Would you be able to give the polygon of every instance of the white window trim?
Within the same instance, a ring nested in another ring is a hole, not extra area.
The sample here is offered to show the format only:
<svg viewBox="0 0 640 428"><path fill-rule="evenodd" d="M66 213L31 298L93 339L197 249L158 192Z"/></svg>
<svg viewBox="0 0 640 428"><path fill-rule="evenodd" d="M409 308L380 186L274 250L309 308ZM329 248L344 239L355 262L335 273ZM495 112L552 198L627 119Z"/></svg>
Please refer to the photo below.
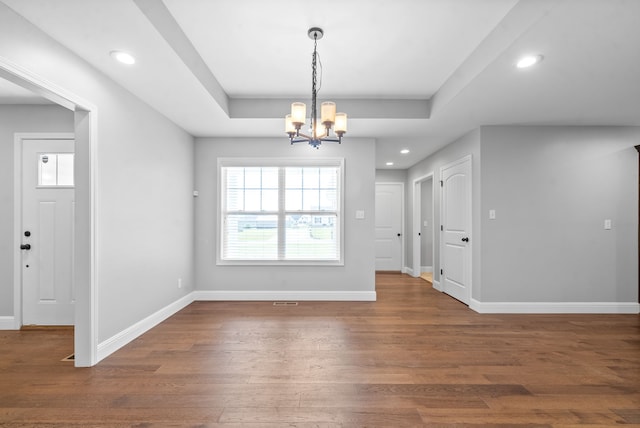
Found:
<svg viewBox="0 0 640 428"><path fill-rule="evenodd" d="M344 211L345 177L345 158L244 158L218 158L217 162L216 217L216 265L252 266L344 266L344 228L345 220ZM339 260L222 260L222 235L223 231L222 198L222 167L250 167L252 166L269 167L339 166L339 192L337 213L339 224L339 249L340 255Z"/></svg>

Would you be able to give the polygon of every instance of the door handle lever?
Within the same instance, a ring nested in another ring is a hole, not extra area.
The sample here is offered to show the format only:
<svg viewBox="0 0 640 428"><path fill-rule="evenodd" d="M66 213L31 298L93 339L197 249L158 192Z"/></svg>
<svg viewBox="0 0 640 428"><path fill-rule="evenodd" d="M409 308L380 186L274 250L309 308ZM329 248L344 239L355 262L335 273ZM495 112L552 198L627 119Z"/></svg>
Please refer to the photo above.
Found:
<svg viewBox="0 0 640 428"><path fill-rule="evenodd" d="M29 250L31 249L31 245L29 244L22 244L20 247L21 250Z"/></svg>
<svg viewBox="0 0 640 428"><path fill-rule="evenodd" d="M469 242L469 238L468 237L464 237L460 240L462 240L462 242Z"/></svg>

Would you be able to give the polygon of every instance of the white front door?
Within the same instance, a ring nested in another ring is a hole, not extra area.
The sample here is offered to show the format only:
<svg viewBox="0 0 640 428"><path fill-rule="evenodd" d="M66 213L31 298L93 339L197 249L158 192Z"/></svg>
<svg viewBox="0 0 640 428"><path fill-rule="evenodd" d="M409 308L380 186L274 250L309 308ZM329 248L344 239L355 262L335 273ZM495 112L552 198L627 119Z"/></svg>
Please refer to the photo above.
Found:
<svg viewBox="0 0 640 428"><path fill-rule="evenodd" d="M22 247L22 301L23 314L22 324L27 325L73 325L75 316L73 274L74 210L74 140L32 140L24 139L23 143L22 162Z"/></svg>
<svg viewBox="0 0 640 428"><path fill-rule="evenodd" d="M403 191L403 183L377 183L375 197L375 232L376 236L375 245L376 259L375 266L376 270L383 271L401 271L402 267L402 245L403 239L402 235Z"/></svg>
<svg viewBox="0 0 640 428"><path fill-rule="evenodd" d="M468 156L441 168L442 192L441 210L442 240L440 264L441 271L441 282L443 291L455 298L468 305L470 301L471 273L471 157Z"/></svg>

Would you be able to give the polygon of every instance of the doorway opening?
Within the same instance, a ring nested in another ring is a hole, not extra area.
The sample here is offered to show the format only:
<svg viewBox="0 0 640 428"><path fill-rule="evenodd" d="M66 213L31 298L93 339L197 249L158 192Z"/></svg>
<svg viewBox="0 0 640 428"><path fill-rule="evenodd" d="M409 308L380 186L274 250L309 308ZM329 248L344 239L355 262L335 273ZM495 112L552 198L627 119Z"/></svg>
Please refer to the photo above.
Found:
<svg viewBox="0 0 640 428"><path fill-rule="evenodd" d="M73 280L78 286L76 290L74 316L74 341L75 367L87 367L97 364L98 349L96 255L96 185L97 120L96 107L90 103L43 78L0 57L0 79L4 79L47 99L74 112L75 164L75 183L74 234L73 241L74 253L72 274ZM21 287L22 262L20 254L23 236L20 223L22 218L21 187L21 167L14 174L14 230L13 307L14 328L19 329L23 323ZM14 164L19 164L15 158L20 156L22 151L14 151Z"/></svg>
<svg viewBox="0 0 640 428"><path fill-rule="evenodd" d="M434 271L434 267L436 263L435 240L435 197L434 174L430 173L415 180L413 184L414 202L413 229L414 233L413 246L413 276L422 278L431 283L434 288L438 289L438 277Z"/></svg>

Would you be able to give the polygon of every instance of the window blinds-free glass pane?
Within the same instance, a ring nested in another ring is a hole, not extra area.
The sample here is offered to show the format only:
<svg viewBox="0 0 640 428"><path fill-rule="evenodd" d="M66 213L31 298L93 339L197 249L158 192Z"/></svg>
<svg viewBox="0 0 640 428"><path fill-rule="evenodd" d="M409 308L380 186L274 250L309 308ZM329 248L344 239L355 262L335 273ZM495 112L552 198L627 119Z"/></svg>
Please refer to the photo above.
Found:
<svg viewBox="0 0 640 428"><path fill-rule="evenodd" d="M276 215L240 215L227 215L224 224L224 258L228 260L276 260L278 257L277 228L278 219Z"/></svg>
<svg viewBox="0 0 640 428"><path fill-rule="evenodd" d="M302 167L289 167L285 169L285 187L288 189L298 189L302 188Z"/></svg>
<svg viewBox="0 0 640 428"><path fill-rule="evenodd" d="M268 168L261 168L261 211L268 211L277 212L278 210L279 168L275 167Z"/></svg>
<svg viewBox="0 0 640 428"><path fill-rule="evenodd" d="M226 180L226 209L230 211L278 211L278 167L227 167L223 169Z"/></svg>
<svg viewBox="0 0 640 428"><path fill-rule="evenodd" d="M285 169L285 209L288 211L302 211L302 168L298 167L289 167Z"/></svg>
<svg viewBox="0 0 640 428"><path fill-rule="evenodd" d="M336 210L338 206L337 202L338 194L337 190L339 169L336 167L309 167L297 168L290 167L285 170L286 195L285 196L285 209L288 211L303 211Z"/></svg>
<svg viewBox="0 0 640 428"><path fill-rule="evenodd" d="M245 188L251 188L255 189L257 188L261 188L261 168L245 168Z"/></svg>
<svg viewBox="0 0 640 428"><path fill-rule="evenodd" d="M289 260L335 260L339 259L338 243L337 238L337 218L335 214L329 215L314 215L310 216L304 215L289 215L286 217L285 246L285 258Z"/></svg>
<svg viewBox="0 0 640 428"><path fill-rule="evenodd" d="M262 189L278 189L279 185L279 168L262 168Z"/></svg>
<svg viewBox="0 0 640 428"><path fill-rule="evenodd" d="M244 211L261 211L261 189L245 189L245 202Z"/></svg>
<svg viewBox="0 0 640 428"><path fill-rule="evenodd" d="M315 167L304 167L303 170L303 188L308 189L317 189L319 186L319 168Z"/></svg>
<svg viewBox="0 0 640 428"><path fill-rule="evenodd" d="M278 188L274 189L264 189L262 192L262 205L261 209L264 211L277 212L278 210Z"/></svg>
<svg viewBox="0 0 640 428"><path fill-rule="evenodd" d="M286 189L285 202L285 209L288 211L302 211L302 189Z"/></svg>

